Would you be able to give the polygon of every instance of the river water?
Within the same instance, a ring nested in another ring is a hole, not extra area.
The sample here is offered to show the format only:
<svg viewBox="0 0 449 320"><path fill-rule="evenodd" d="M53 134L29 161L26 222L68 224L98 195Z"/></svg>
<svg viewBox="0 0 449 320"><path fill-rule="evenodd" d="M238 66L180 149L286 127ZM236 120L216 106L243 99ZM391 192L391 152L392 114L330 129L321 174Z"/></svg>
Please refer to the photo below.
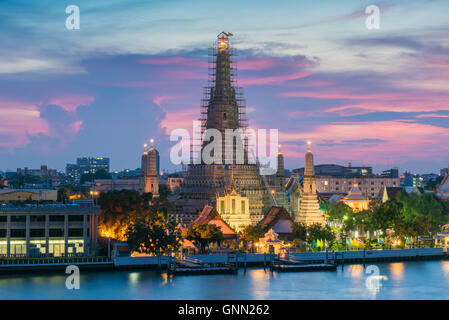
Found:
<svg viewBox="0 0 449 320"><path fill-rule="evenodd" d="M141 299L187 299L191 300L214 299L276 299L280 300L297 299L449 299L449 261L416 261L418 262L377 263L364 269L362 265L346 265L343 270L339 267L337 271L310 272L272 273L262 268L249 268L245 274L242 269L235 275L212 275L168 277L153 270L125 271L80 271L80 290L67 290L65 283L68 275L63 272L39 274L13 275L0 275L0 299ZM374 275L379 271L378 278L368 278Z"/></svg>

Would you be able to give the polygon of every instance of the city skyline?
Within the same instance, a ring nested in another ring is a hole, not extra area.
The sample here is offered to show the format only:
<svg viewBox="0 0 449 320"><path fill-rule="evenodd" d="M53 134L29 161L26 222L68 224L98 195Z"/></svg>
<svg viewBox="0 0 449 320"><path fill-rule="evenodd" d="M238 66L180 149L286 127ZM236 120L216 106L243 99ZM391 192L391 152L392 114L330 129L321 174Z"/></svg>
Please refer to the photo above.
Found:
<svg viewBox="0 0 449 320"><path fill-rule="evenodd" d="M111 158L111 170L139 167L143 144L153 137L161 157L161 169L175 170L169 159L169 132L176 128L190 128L199 115L203 88L207 83L207 50L216 34L224 30L234 33L233 43L238 50L237 64L239 85L244 89L250 125L256 128L278 128L286 168L302 168L307 139L312 141L317 164L331 163L373 166L376 172L394 167L419 173L438 172L449 165L448 127L449 123L448 60L449 25L444 13L449 5L441 1L392 1L379 3L381 22L379 31L365 29L365 9L371 2L346 1L337 5L327 0L319 9L305 2L297 3L264 4L272 8L255 14L251 4L229 4L229 11L216 17L214 25L206 12L219 12L220 5L204 2L193 11L181 2L174 4L137 2L132 6L121 1L95 2L77 1L81 18L81 30L65 29L66 3L50 6L49 0L37 4L16 5L9 1L0 5L9 32L0 31L6 45L0 51L4 61L0 66L0 171L21 167L38 168L42 163L62 171L67 164L82 156L102 156ZM260 27L260 21L268 19L271 27Z"/></svg>

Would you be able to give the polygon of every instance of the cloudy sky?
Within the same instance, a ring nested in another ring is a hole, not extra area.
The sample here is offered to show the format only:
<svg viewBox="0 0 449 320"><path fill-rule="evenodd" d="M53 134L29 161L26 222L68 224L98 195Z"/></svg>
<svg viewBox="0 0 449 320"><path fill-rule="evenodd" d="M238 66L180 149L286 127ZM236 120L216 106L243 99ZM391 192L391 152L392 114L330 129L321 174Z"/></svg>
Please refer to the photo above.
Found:
<svg viewBox="0 0 449 320"><path fill-rule="evenodd" d="M169 160L170 147L169 134L175 128L190 128L199 115L203 86L207 85L207 50L221 30L234 33L233 44L238 50L238 82L244 89L250 125L256 128L278 128L287 168L303 167L306 140L312 140L316 163L371 165L377 171L396 166L402 171L433 172L449 165L449 1L444 1L299 1L193 1L111 0L3 1L0 6L0 171L44 164L61 170L79 156L110 156L112 170L139 167L142 144L153 138L161 154L161 167L172 171L176 168ZM77 5L80 10L80 30L67 30L65 25L68 5ZM367 29L365 8L373 3L380 8L380 29Z"/></svg>

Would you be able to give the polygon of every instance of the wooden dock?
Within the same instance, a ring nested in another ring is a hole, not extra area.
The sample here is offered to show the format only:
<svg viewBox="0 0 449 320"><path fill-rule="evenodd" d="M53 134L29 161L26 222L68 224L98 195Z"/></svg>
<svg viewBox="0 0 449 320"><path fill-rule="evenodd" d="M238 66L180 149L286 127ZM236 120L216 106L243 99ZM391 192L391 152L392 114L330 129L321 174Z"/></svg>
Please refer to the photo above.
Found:
<svg viewBox="0 0 449 320"><path fill-rule="evenodd" d="M285 272L322 271L337 271L337 263L329 263L327 260L322 263L308 263L303 260L298 259L298 257L291 255L287 254L282 256L280 255L275 256L271 256L270 267L270 271Z"/></svg>
<svg viewBox="0 0 449 320"><path fill-rule="evenodd" d="M196 275L219 274L230 274L238 272L238 266L236 257L232 256L228 256L228 261L223 263L205 263L198 259L187 258L179 259L173 258L170 262L167 271L168 274L181 275Z"/></svg>
<svg viewBox="0 0 449 320"><path fill-rule="evenodd" d="M337 269L337 265L335 264L301 264L295 265L283 264L279 264L281 265L276 265L271 267L271 270L279 272L291 272L312 271L336 271Z"/></svg>

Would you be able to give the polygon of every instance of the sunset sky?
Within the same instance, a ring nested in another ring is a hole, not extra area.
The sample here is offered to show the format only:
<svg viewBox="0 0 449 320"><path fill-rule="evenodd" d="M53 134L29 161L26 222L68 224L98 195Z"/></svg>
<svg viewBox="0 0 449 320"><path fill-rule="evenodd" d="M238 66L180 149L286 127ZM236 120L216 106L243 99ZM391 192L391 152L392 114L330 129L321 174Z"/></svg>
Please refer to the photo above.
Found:
<svg viewBox="0 0 449 320"><path fill-rule="evenodd" d="M311 140L316 164L330 163L374 166L375 172L396 166L402 171L435 172L449 165L449 5L448 1L290 1L180 1L122 0L19 1L0 1L0 172L20 167L38 168L42 163L60 170L79 156L110 156L112 170L139 167L142 144L153 138L161 155L161 168L176 169L169 161L170 146L169 133L174 128L190 128L199 115L202 87L207 85L207 51L220 31L233 32L233 44L238 50L238 84L243 87L251 126L257 128L278 129L287 168L303 167L306 140ZM374 3L380 7L380 30L370 30L365 27L365 7ZM81 30L67 30L65 7L76 4L80 9Z"/></svg>

